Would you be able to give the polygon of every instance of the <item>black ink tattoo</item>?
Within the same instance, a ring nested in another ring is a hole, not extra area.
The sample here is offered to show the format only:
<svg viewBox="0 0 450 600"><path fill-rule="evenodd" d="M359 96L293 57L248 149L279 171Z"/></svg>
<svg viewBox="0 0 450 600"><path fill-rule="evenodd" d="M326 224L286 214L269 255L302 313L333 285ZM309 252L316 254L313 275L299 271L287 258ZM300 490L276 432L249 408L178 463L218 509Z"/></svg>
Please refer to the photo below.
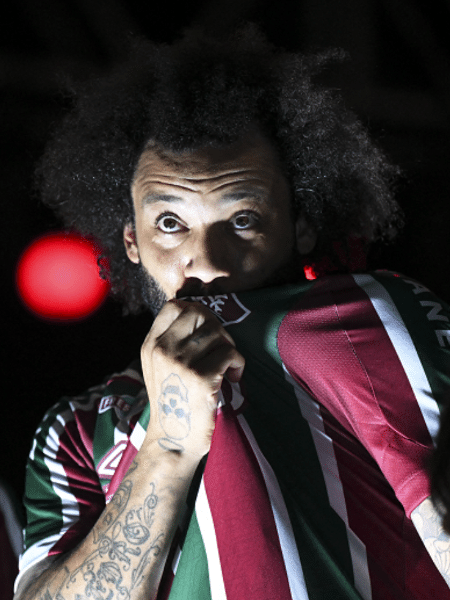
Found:
<svg viewBox="0 0 450 600"><path fill-rule="evenodd" d="M126 524L123 530L125 538L132 544L139 545L146 542L150 535L150 529L153 523L154 517L154 510L158 501L157 497L154 492L154 483L150 484L152 490L145 500L143 507L136 510L129 511L126 517Z"/></svg>
<svg viewBox="0 0 450 600"><path fill-rule="evenodd" d="M174 450L181 451L185 449L179 442L187 437L190 432L191 424L190 422L191 414L188 397L187 389L178 375L173 373L163 382L160 396L158 400L159 414L160 423L167 437L159 439L160 446L168 450Z"/></svg>
<svg viewBox="0 0 450 600"><path fill-rule="evenodd" d="M157 441L160 446L160 447L167 451L184 452L185 449L184 446L174 441L167 438L161 438Z"/></svg>
<svg viewBox="0 0 450 600"><path fill-rule="evenodd" d="M430 556L446 582L450 587L450 536L444 529L441 515L434 505L431 498L427 498L412 512L411 518Z"/></svg>
<svg viewBox="0 0 450 600"><path fill-rule="evenodd" d="M94 543L97 547L78 568L74 570L59 591L54 600L64 600L61 592L63 587L67 589L81 577L85 584L84 595L76 593L76 600L128 600L131 591L141 584L144 579L145 568L161 551L164 534L161 533L151 540L151 531L158 502L154 484L150 483L150 491L141 507L126 510L133 485L129 480L122 483L111 502L112 508L100 523L94 535ZM131 571L131 582L128 587L123 580L125 574L131 567L131 560L139 556L138 566ZM52 600L49 594L41 600Z"/></svg>
<svg viewBox="0 0 450 600"><path fill-rule="evenodd" d="M94 543L98 543L100 539L118 519L127 505L132 489L132 483L128 480L122 482L111 501L110 511L98 522L98 531L94 530Z"/></svg>
<svg viewBox="0 0 450 600"><path fill-rule="evenodd" d="M146 522L150 525L152 524L154 515L153 511L156 507L158 502L158 498L155 492L155 487L152 482L150 485L152 491L147 497L144 503L144 515Z"/></svg>
<svg viewBox="0 0 450 600"><path fill-rule="evenodd" d="M114 562L102 562L96 572L94 569L89 570L84 573L84 579L87 583L85 590L85 595L76 595L76 600L87 600L92 598L96 600L103 600L118 599L129 600L129 592L125 587L121 585L123 578L119 567Z"/></svg>
<svg viewBox="0 0 450 600"><path fill-rule="evenodd" d="M144 574L145 568L151 561L151 557L156 557L160 554L161 550L160 542L162 542L164 536L161 533L153 542L151 546L143 555L137 568L133 570L132 575L132 584L131 589L135 589L143 582L144 578Z"/></svg>
<svg viewBox="0 0 450 600"><path fill-rule="evenodd" d="M127 515L126 524L123 530L124 535L128 542L134 545L140 545L146 542L150 535L149 529L140 523L140 520L138 516L138 512L133 510Z"/></svg>

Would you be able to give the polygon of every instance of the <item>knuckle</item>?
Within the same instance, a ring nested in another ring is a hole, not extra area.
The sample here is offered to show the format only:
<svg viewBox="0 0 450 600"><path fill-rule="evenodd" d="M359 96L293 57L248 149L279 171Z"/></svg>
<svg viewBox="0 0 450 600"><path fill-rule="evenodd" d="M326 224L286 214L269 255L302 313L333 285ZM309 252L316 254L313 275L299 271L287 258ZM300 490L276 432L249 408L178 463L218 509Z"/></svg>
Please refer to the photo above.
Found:
<svg viewBox="0 0 450 600"><path fill-rule="evenodd" d="M197 302L193 303L188 303L186 307L183 309L186 313L191 314L194 316L201 316L206 319L208 318L210 312L209 309L202 304Z"/></svg>
<svg viewBox="0 0 450 600"><path fill-rule="evenodd" d="M141 347L141 359L145 359L151 361L156 360L161 357L166 359L169 354L169 350L167 342L163 336L159 336L155 338L150 334L149 334L144 341Z"/></svg>
<svg viewBox="0 0 450 600"><path fill-rule="evenodd" d="M163 307L156 317L154 323L159 324L157 323L163 322L172 321L176 319L183 310L175 301L169 300Z"/></svg>
<svg viewBox="0 0 450 600"><path fill-rule="evenodd" d="M167 359L172 353L169 346L166 341L164 337L160 337L156 339L152 350L153 357L157 359L159 357Z"/></svg>
<svg viewBox="0 0 450 600"><path fill-rule="evenodd" d="M195 314L200 314L206 318L210 318L216 320L217 319L213 312L205 305L201 302L197 301L193 302L184 301L178 306L182 306L184 311L191 312Z"/></svg>

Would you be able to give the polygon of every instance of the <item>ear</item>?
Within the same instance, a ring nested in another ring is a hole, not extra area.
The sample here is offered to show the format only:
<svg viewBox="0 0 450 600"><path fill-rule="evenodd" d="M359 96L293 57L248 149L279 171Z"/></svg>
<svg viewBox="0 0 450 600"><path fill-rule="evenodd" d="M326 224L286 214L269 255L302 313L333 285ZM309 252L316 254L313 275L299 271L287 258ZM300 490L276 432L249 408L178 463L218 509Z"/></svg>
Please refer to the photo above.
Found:
<svg viewBox="0 0 450 600"><path fill-rule="evenodd" d="M316 244L317 240L317 234L313 227L309 225L303 216L299 216L296 222L295 230L296 232L296 241L297 249L300 255L306 255L310 253L314 248Z"/></svg>
<svg viewBox="0 0 450 600"><path fill-rule="evenodd" d="M139 253L136 240L136 234L134 229L131 223L127 223L124 227L123 234L124 243L126 251L128 257L133 263L138 264L140 261Z"/></svg>

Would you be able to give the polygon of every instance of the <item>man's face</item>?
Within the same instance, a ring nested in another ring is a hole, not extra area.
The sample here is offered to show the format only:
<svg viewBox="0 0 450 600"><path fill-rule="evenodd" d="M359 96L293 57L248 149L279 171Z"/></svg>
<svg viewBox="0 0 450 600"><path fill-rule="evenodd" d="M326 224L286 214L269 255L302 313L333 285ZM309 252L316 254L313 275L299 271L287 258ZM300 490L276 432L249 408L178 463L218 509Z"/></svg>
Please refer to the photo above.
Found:
<svg viewBox="0 0 450 600"><path fill-rule="evenodd" d="M150 146L141 154L131 189L135 213L135 232L130 224L125 227L124 238L128 256L134 263L140 263L153 289L155 281L161 293L159 305L167 299L192 295L209 295L253 289L275 282L298 278L298 260L294 260L295 227L291 214L290 195L287 182L281 171L276 154L268 142L257 133L225 149L210 148L179 155L158 152Z"/></svg>

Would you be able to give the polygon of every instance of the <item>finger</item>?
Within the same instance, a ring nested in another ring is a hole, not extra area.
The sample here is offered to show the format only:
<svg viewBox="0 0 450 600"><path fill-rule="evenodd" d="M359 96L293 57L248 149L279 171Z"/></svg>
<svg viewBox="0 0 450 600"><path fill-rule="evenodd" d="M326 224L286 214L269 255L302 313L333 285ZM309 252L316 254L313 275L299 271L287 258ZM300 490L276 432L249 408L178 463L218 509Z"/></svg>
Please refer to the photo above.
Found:
<svg viewBox="0 0 450 600"><path fill-rule="evenodd" d="M235 347L222 338L222 341L209 348L207 352L201 356L195 356L191 366L197 373L204 377L215 380L220 378L220 383L225 373L229 377L231 381L236 382L241 379L245 364L245 360L241 354L237 351Z"/></svg>
<svg viewBox="0 0 450 600"><path fill-rule="evenodd" d="M239 383L243 375L245 364L245 359L243 359L243 362L236 366L230 366L227 370L225 374L229 381L233 383Z"/></svg>
<svg viewBox="0 0 450 600"><path fill-rule="evenodd" d="M210 346L225 342L235 346L234 341L228 332L221 325L216 318L211 319L208 318L199 326L187 337L180 341L180 349L184 349L189 352L200 354Z"/></svg>
<svg viewBox="0 0 450 600"><path fill-rule="evenodd" d="M183 308L173 301L168 301L161 310L156 317L153 323L150 331L150 335L155 338L156 338L163 334L172 324L178 317L182 313Z"/></svg>
<svg viewBox="0 0 450 600"><path fill-rule="evenodd" d="M198 303L183 303L186 305L181 307L178 303L175 310L179 311L177 315L169 324L166 330L156 337L157 341L167 347L175 349L181 349L191 338L198 341L209 335L217 335L222 328L217 318L211 312L208 308ZM201 332L196 333L207 321L210 325L204 328Z"/></svg>

